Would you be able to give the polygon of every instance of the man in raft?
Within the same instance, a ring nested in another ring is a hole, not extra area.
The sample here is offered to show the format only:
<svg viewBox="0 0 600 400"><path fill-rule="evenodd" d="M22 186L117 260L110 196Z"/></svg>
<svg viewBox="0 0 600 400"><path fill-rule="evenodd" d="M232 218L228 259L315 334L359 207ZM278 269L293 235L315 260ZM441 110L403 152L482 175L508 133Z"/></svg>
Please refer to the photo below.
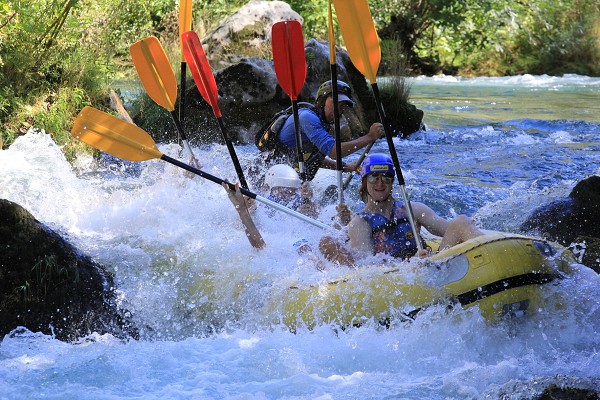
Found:
<svg viewBox="0 0 600 400"><path fill-rule="evenodd" d="M300 108L298 112L302 144L304 152L306 174L305 179L312 180L320 167L336 169L336 159L335 140L329 132L334 119L334 104L332 95L333 89L332 81L326 81L318 89L314 107L308 108ZM276 150L271 157L283 160L287 163L296 166L296 135L294 117L289 116L278 134ZM373 123L367 134L353 140L342 142L341 147L341 155L344 157L374 142L385 134L382 123ZM337 80L339 110L341 115L349 108L353 107L352 92L350 86L343 81ZM355 163L349 163L342 169L347 172L353 172L356 168Z"/></svg>

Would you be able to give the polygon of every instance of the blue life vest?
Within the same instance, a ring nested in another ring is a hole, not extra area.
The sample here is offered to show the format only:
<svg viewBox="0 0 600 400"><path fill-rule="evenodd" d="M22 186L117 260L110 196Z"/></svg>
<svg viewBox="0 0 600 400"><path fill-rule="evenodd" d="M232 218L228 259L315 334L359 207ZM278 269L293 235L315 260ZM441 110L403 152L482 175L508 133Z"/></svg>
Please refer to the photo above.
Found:
<svg viewBox="0 0 600 400"><path fill-rule="evenodd" d="M403 203L397 200L393 205L392 219L390 220L381 214L375 214L364 212L359 213L368 223L371 228L375 253L385 253L398 258L409 258L415 255L418 249L410 223L403 210Z"/></svg>

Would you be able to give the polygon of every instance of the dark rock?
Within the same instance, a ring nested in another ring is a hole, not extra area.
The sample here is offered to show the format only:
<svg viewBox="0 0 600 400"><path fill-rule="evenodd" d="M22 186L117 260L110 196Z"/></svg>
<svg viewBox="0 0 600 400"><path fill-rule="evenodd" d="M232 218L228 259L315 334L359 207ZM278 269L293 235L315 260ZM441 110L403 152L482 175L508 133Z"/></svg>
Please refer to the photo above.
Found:
<svg viewBox="0 0 600 400"><path fill-rule="evenodd" d="M541 207L533 212L521 226L520 229L525 232L531 232L545 237L566 246L586 240L586 245L583 264L600 271L600 262L597 256L599 251L598 242L600 238L600 176L592 176L579 182L573 189L568 198L556 201Z"/></svg>
<svg viewBox="0 0 600 400"><path fill-rule="evenodd" d="M544 392L536 399L541 400L599 400L600 398L598 392L591 390L587 389L567 388L562 388L556 385L552 384L545 388Z"/></svg>
<svg viewBox="0 0 600 400"><path fill-rule="evenodd" d="M117 309L112 277L102 267L87 256L82 254L53 230L38 221L26 210L20 206L7 200L0 199L0 335L5 335L17 327L22 326L32 331L52 335L62 341L71 341L94 332L102 334L109 333L121 338L136 337L138 332L126 317L126 312Z"/></svg>

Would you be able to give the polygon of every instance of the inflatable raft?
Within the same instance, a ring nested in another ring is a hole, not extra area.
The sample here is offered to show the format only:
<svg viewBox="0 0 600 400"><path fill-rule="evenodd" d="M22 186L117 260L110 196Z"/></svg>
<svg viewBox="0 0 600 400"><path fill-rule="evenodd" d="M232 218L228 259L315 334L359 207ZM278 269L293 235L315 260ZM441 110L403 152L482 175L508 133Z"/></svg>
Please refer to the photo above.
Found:
<svg viewBox="0 0 600 400"><path fill-rule="evenodd" d="M403 263L413 265L413 271L404 267L363 267L357 272L346 277L314 285L292 285L271 300L268 313L279 316L281 322L294 329L300 326L310 328L322 324L334 324L344 327L361 325L368 321L377 321L387 325L392 319L412 319L422 308L435 303L459 304L466 307L478 306L482 315L492 322L507 316L522 315L536 311L543 306L543 286L569 272L573 257L569 251L540 239L520 235L496 232L481 236L440 252L418 263Z"/></svg>

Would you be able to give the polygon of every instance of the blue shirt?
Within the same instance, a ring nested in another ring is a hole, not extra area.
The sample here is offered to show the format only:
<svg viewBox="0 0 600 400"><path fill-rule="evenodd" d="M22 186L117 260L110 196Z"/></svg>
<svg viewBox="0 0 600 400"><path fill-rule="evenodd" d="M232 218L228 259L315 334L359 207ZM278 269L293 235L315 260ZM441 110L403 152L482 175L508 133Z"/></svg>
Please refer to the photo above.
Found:
<svg viewBox="0 0 600 400"><path fill-rule="evenodd" d="M316 112L308 108L299 108L298 112L302 146L305 152L310 152L315 148L324 155L328 156L332 150L335 144L335 139L329 133L329 124L320 118ZM285 123L279 134L279 140L281 144L290 149L296 149L295 122L292 114Z"/></svg>

